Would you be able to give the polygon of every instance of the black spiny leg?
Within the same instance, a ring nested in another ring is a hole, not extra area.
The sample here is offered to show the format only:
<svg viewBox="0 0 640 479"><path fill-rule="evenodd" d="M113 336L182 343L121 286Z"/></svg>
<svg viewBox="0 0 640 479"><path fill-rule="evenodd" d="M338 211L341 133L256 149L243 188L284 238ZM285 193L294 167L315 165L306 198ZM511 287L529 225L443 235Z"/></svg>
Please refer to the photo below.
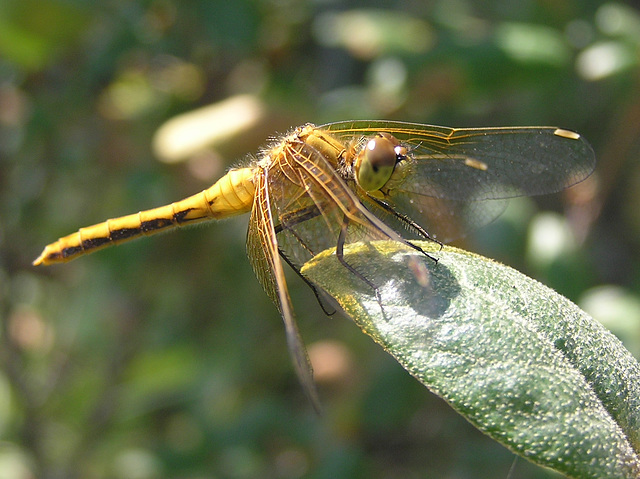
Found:
<svg viewBox="0 0 640 479"><path fill-rule="evenodd" d="M383 201L370 195L367 195L369 198L386 212L396 217L399 221L415 231L425 239L437 243L442 250L443 243L434 238L432 238L426 230L409 217L393 209L390 205ZM438 264L438 259L425 252L422 248L414 244L408 240L404 240L405 244L424 255Z"/></svg>
<svg viewBox="0 0 640 479"><path fill-rule="evenodd" d="M323 311L327 316L331 316L336 313L336 309L332 307L329 311L329 305L324 303L327 302L325 297L326 293L322 290L320 290L305 277L299 270L284 253L280 248L279 251L280 256L312 290L317 301Z"/></svg>
<svg viewBox="0 0 640 479"><path fill-rule="evenodd" d="M375 293L376 299L379 304L383 314L383 316L386 320L386 315L382 303L381 294L379 288L372 282L353 267L344 259L344 246L347 230L349 224L349 220L345 215L340 231L336 248L336 255L340 263L352 273L371 288Z"/></svg>

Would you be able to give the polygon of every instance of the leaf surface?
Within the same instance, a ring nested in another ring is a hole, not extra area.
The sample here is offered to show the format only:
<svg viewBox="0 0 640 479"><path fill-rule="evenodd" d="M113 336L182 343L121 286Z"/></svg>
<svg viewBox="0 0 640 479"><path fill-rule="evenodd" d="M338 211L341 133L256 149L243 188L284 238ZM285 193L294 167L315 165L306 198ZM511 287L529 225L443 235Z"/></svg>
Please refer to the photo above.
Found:
<svg viewBox="0 0 640 479"><path fill-rule="evenodd" d="M418 242L423 249L438 259L437 263L399 243L382 241L365 244L357 243L345 247L345 260L379 289L381 301L377 300L375 291L341 264L333 251L326 251L316 256L302 268L303 275L326 291L358 325L416 378L481 430L516 453L536 463L577 478L640 478L640 365L612 334L563 296L507 266L459 249Z"/></svg>

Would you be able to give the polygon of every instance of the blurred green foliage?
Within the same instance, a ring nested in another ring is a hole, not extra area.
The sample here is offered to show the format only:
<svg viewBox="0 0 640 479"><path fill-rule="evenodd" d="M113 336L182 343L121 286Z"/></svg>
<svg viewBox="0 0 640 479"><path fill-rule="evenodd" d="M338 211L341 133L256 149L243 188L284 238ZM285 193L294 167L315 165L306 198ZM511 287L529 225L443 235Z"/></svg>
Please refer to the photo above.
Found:
<svg viewBox="0 0 640 479"><path fill-rule="evenodd" d="M411 1L195 0L180 3L173 0L86 2L75 0L3 0L0 9L0 432L0 477L23 478L381 477L507 477L513 455L481 434L411 378L351 323L338 315L327 320L306 286L291 274L290 285L301 328L315 362L325 413L317 418L294 380L278 315L253 276L244 252L246 218L148 239L86 257L65 266L37 269L29 265L45 244L82 226L176 200L208 186L233 162L254 151L270 136L302 123L362 118L384 118L457 126L552 124L577 130L592 142L600 161L595 177L562 197L517 200L497 223L466 240L465 246L515 266L597 312L638 357L640 353L640 197L640 87L640 12L630 5L597 1ZM175 164L159 163L152 147L156 130L171 117L240 94L250 94L264 105L264 114L249 128ZM519 460L513 478L553 477L549 473Z"/></svg>

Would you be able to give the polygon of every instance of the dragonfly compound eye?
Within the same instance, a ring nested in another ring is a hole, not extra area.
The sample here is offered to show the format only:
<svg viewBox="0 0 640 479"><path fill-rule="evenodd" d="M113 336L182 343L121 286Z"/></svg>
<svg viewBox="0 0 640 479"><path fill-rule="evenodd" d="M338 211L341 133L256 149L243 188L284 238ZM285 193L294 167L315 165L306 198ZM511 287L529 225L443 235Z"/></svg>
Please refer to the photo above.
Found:
<svg viewBox="0 0 640 479"><path fill-rule="evenodd" d="M355 164L355 171L358 184L366 191L372 192L378 190L384 186L390 178L397 162L404 157L406 149L399 145L398 139L387 133L381 133L367 142L365 146L359 154Z"/></svg>

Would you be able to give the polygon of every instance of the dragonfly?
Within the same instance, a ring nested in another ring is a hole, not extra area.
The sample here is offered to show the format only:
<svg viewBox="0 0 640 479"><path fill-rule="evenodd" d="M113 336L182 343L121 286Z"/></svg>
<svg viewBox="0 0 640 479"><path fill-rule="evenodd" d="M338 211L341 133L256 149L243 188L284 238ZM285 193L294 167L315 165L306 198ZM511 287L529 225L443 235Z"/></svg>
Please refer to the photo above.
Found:
<svg viewBox="0 0 640 479"><path fill-rule="evenodd" d="M250 166L232 169L210 187L199 193L168 205L109 220L81 229L47 246L33 264L42 265L64 262L105 247L178 227L250 213L247 241L247 253L257 278L278 309L284 322L288 346L298 378L314 406L318 401L311 366L296 322L285 276L284 263L299 273L302 266L320 252L332 248L348 274L352 274L376 290L376 286L344 259L344 244L392 239L422 252L411 240L424 239L445 243L459 238L468 230L490 222L500 214L508 198L557 192L583 181L595 168L595 155L587 141L574 131L553 127L453 128L421 124L381 120L375 121L343 121L317 126L307 123L274 140L259 153Z"/></svg>

